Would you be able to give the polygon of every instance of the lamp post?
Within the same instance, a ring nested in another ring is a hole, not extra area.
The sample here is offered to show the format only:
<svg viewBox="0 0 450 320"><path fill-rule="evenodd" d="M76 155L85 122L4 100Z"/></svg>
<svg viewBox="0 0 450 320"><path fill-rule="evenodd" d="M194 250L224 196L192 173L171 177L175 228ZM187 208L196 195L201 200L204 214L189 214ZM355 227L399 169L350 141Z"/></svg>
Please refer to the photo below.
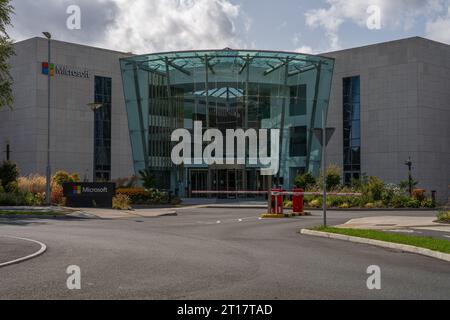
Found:
<svg viewBox="0 0 450 320"><path fill-rule="evenodd" d="M412 190L413 186L412 185L412 161L410 156L406 162L405 160L405 165L408 166L408 177L409 193L411 197L412 195Z"/></svg>
<svg viewBox="0 0 450 320"><path fill-rule="evenodd" d="M324 107L322 111L322 128L314 128L313 131L314 134L318 140L321 146L322 154L322 164L323 186L323 223L326 228L327 225L327 191L326 168L326 160L327 162L326 153L326 149L329 142L335 131L335 128L330 127L326 127L327 121L327 109Z"/></svg>
<svg viewBox="0 0 450 320"><path fill-rule="evenodd" d="M93 140L93 164L92 168L93 172L92 176L93 181L95 181L95 112L102 107L103 107L103 104L101 103L88 103L87 106L93 111L94 117L94 121Z"/></svg>
<svg viewBox="0 0 450 320"><path fill-rule="evenodd" d="M49 207L51 204L51 176L50 153L50 146L51 124L50 114L51 106L51 34L48 32L43 32L43 35L47 38L48 44L48 99L47 122L47 156L46 179L46 203Z"/></svg>

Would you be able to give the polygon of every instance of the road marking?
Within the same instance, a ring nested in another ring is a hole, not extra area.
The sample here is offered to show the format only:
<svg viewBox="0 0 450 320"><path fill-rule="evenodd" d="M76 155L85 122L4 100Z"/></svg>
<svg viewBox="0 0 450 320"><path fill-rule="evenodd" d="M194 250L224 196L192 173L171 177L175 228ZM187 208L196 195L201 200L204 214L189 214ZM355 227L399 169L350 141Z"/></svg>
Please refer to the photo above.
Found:
<svg viewBox="0 0 450 320"><path fill-rule="evenodd" d="M47 248L45 244L41 242L35 240L11 236L0 236L1 237L26 241L32 242L37 244L41 246L41 247L38 251L34 253L21 258L10 261L3 263L0 264L0 268L28 260L38 256L42 254L46 251Z"/></svg>
<svg viewBox="0 0 450 320"><path fill-rule="evenodd" d="M242 219L238 219L238 222L242 222L244 220Z"/></svg>
<svg viewBox="0 0 450 320"><path fill-rule="evenodd" d="M444 237L449 238L450 238L450 236L444 235Z"/></svg>
<svg viewBox="0 0 450 320"><path fill-rule="evenodd" d="M218 224L219 224L222 222L220 221L215 222Z"/></svg>

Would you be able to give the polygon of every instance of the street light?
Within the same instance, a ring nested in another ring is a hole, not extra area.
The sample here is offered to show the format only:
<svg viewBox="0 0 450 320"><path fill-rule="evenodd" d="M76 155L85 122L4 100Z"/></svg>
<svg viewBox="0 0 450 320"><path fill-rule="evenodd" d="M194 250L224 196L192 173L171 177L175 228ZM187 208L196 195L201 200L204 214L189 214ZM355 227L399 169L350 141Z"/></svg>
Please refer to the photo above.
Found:
<svg viewBox="0 0 450 320"><path fill-rule="evenodd" d="M322 128L313 128L312 131L318 140L321 146L322 154L322 164L323 186L323 223L326 228L327 225L327 198L326 163L327 160L326 155L326 150L327 146L333 135L336 128L326 127L327 119L327 109L323 108L322 113Z"/></svg>
<svg viewBox="0 0 450 320"><path fill-rule="evenodd" d="M412 195L412 190L413 186L412 185L412 161L410 156L406 162L405 160L405 165L408 166L408 179L409 191L411 197Z"/></svg>
<svg viewBox="0 0 450 320"><path fill-rule="evenodd" d="M93 168L92 166L93 172L92 176L93 182L95 179L95 139L95 112L99 109L103 107L103 104L101 103L88 103L87 106L93 111L94 117L94 122L93 147Z"/></svg>
<svg viewBox="0 0 450 320"><path fill-rule="evenodd" d="M50 137L51 133L50 129L51 125L50 119L51 101L51 34L48 32L43 32L43 35L47 38L48 42L48 82L48 99L47 122L47 157L46 180L46 203L49 207L51 204L51 176L50 153Z"/></svg>

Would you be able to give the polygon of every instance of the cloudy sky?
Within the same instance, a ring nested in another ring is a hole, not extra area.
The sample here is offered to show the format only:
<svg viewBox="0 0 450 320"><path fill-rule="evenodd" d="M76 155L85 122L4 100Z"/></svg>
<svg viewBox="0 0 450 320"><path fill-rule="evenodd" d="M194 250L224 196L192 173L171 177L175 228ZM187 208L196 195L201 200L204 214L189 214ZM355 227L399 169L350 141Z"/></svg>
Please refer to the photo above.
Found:
<svg viewBox="0 0 450 320"><path fill-rule="evenodd" d="M40 31L50 31L55 39L136 53L148 53L158 51L217 48L249 48L297 51L308 53L325 52L413 36L422 36L438 41L450 44L450 0L183 0L12 0L16 13L13 19L13 27L9 31L11 37L17 41L40 35ZM72 5L77 5L81 12L81 30L71 30L67 28L67 8ZM367 9L375 7L380 9L380 29L369 29L367 25L368 18L373 18L373 11Z"/></svg>

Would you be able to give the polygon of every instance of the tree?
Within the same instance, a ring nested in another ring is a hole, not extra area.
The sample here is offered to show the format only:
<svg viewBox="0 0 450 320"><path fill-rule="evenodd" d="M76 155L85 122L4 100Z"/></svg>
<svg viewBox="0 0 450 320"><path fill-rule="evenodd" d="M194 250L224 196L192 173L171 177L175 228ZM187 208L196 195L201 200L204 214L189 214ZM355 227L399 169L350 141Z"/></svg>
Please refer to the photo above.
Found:
<svg viewBox="0 0 450 320"><path fill-rule="evenodd" d="M19 175L19 173L16 164L10 161L4 161L2 165L0 167L0 178L1 184L3 188L6 192L12 192L14 188L13 184L17 182Z"/></svg>
<svg viewBox="0 0 450 320"><path fill-rule="evenodd" d="M0 110L5 107L12 108L13 104L13 95L12 88L13 80L10 74L10 66L9 61L10 57L14 55L14 50L13 43L6 31L7 27L11 25L11 16L14 12L14 7L10 4L10 0L0 0Z"/></svg>

